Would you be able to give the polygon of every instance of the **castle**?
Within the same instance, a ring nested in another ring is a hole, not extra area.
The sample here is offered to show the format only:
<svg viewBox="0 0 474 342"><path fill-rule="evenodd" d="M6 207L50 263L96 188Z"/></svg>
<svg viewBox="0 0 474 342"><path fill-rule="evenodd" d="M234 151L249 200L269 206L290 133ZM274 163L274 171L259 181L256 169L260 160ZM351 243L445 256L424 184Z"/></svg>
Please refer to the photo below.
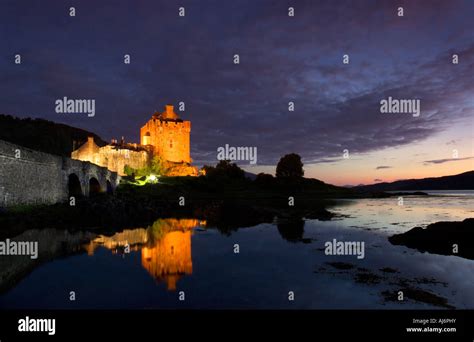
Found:
<svg viewBox="0 0 474 342"><path fill-rule="evenodd" d="M72 152L71 158L83 161L88 161L94 164L108 168L109 170L117 172L121 176L125 175L125 171L126 167L137 170L142 169L150 165L153 158L159 157L164 164L167 170L166 175L171 176L195 176L199 174L197 168L191 165L192 160L190 156L190 137L191 125L190 121L184 121L175 113L173 105L166 105L165 111L161 113L157 112L153 114L151 118L140 130L140 144L132 143L125 143L123 137L121 142L114 140L108 145L101 147L95 144L93 137L89 137L87 142Z"/></svg>

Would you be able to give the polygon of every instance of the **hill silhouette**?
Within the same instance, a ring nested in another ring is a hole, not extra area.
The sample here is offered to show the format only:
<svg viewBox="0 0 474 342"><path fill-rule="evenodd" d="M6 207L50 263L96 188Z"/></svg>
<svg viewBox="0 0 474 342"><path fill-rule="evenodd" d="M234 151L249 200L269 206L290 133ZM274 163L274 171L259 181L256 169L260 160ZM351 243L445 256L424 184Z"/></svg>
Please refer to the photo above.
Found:
<svg viewBox="0 0 474 342"><path fill-rule="evenodd" d="M389 191L412 190L474 190L474 171L469 171L460 174L440 177L436 177L417 179L402 180L389 183L380 183L369 185L358 186L351 188L354 190L369 192Z"/></svg>
<svg viewBox="0 0 474 342"><path fill-rule="evenodd" d="M97 145L102 146L107 144L97 135L88 131L63 124L56 123L42 119L34 119L28 118L22 119L7 115L0 114L0 139L39 151L61 156L65 156L70 157L74 147L76 148L87 141L87 136L94 136L94 140Z"/></svg>

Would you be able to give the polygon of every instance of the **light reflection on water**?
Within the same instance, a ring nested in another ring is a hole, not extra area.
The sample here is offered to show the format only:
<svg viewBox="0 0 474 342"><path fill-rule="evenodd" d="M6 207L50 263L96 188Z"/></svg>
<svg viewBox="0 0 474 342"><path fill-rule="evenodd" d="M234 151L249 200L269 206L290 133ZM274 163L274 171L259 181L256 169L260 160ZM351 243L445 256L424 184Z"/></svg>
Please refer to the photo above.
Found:
<svg viewBox="0 0 474 342"><path fill-rule="evenodd" d="M331 221L300 221L293 224L298 234L291 234L292 224L279 225L263 224L249 228L242 228L228 236L221 234L215 229L206 229L206 223L193 219L159 219L151 227L125 230L111 235L100 235L89 232L68 233L51 230L31 230L16 239L39 239L41 260L36 261L26 258L0 259L1 282L6 291L0 298L0 307L9 308L312 308L317 309L350 308L438 308L412 299L402 303L385 301L381 293L388 290L393 291L407 284L430 292L447 299L449 304L459 308L474 308L474 261L452 256L446 256L423 253L401 246L392 246L386 238L390 235L441 220L454 221L474 216L474 196L426 197L406 196L403 206L397 206L397 198L349 200L329 209L344 216ZM333 239L344 241L364 241L366 246L365 259L360 260L353 256L327 256L324 252L324 243ZM361 272L373 274L377 282L369 283L357 280ZM327 264L332 262L342 262L352 265L350 270L338 270ZM69 291L75 291L77 300L69 302ZM295 301L288 301L288 291L295 292ZM391 268L395 273L383 273L382 268ZM185 293L185 301L179 301L179 293ZM237 244L240 252L234 253Z"/></svg>
<svg viewBox="0 0 474 342"><path fill-rule="evenodd" d="M110 236L101 235L93 239L84 246L89 256L93 256L96 249L102 247L108 249L114 254L121 254L123 256L131 251L135 251L141 253L141 264L148 273L159 282L165 282L168 290L176 290L177 281L184 275L191 275L193 270L191 252L191 236L194 228L205 225L205 221L200 221L196 219L158 219L152 226L147 229L141 228L123 231Z"/></svg>
<svg viewBox="0 0 474 342"><path fill-rule="evenodd" d="M330 210L346 216L343 220L345 225L359 227L367 229L370 228L387 234L402 233L416 226L425 226L431 223L442 221L460 221L469 217L474 217L474 193L470 194L464 193L458 196L451 195L449 196L430 197L422 196L403 196L403 206L398 205L398 197L378 199L345 200L338 206Z"/></svg>

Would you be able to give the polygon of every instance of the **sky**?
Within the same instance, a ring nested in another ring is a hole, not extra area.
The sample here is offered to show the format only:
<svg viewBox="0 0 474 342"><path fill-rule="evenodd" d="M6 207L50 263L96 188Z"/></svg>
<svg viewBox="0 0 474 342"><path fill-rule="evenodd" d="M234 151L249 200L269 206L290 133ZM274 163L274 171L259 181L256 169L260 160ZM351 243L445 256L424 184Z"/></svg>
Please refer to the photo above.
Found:
<svg viewBox="0 0 474 342"><path fill-rule="evenodd" d="M274 173L276 162L287 153L299 153L304 163L305 175L338 185L351 185L456 174L474 169L474 0L351 1L339 0L318 1L252 0L216 1L207 0L49 1L1 0L0 8L0 113L23 117L38 117L86 129L108 140L124 136L127 141L140 142L139 130L155 111L163 111L165 104L185 103L185 110L178 113L182 119L192 121L191 155L196 165L217 163L217 148L226 146L257 148L257 165L242 161L236 162L248 171ZM55 101L65 96L72 99L95 99L97 113L91 118L83 113L56 113ZM379 101L390 98L420 101L420 116L408 113L381 113ZM294 7L294 16L288 16L288 7ZM130 64L124 63L124 54L130 55ZM349 64L343 64L343 55L349 55ZM21 64L15 64L16 54L21 55ZM184 7L185 16L179 16L179 7ZM458 64L453 64L453 54L458 55ZM294 102L294 111L289 111L289 102ZM75 7L75 16L70 15L70 7ZM399 16L399 7L403 7L403 16ZM236 53L240 64L234 64Z"/></svg>

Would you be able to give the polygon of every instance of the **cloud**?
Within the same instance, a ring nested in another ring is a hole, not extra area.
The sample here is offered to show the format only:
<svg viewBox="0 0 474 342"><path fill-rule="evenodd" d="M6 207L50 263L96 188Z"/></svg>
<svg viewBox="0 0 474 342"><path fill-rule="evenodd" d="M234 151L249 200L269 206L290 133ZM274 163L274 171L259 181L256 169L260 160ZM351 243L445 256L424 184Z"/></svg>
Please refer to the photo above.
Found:
<svg viewBox="0 0 474 342"><path fill-rule="evenodd" d="M0 58L1 94L0 112L22 116L38 116L91 130L106 139L123 136L129 141L139 141L139 130L155 110L162 110L163 104L184 101L187 109L180 117L192 122L191 139L192 157L197 164L214 160L217 147L225 145L258 147L258 165L275 165L282 155L293 152L300 154L306 163L327 163L341 158L344 149L352 155L410 144L424 140L469 117L474 110L472 72L474 57L474 38L466 28L470 21L474 2L450 1L411 1L406 5L415 16L395 17L393 2L362 2L356 6L350 1L301 1L295 7L297 18L288 18L286 7L272 1L251 2L183 1L187 17L177 18L176 7L167 1L144 1L139 4L125 0L119 4L106 4L99 7L84 2L80 12L88 14L72 24L61 15L63 7L55 5L45 6L33 5L33 10L24 11L24 2L13 2L0 11L0 32L8 32L8 39L1 43L6 56L21 51L25 62L19 66L6 57ZM92 120L70 116L59 116L52 110L55 99L63 96L74 98L95 98L97 106L97 116ZM417 118L407 115L382 115L379 110L379 101L388 97L421 99L421 115ZM462 61L454 67L449 61L454 50ZM350 56L350 65L342 65L342 55L346 51ZM125 65L122 58L125 53L131 54L131 65ZM240 65L233 65L234 53L240 54ZM295 102L295 112L288 111L288 101Z"/></svg>
<svg viewBox="0 0 474 342"><path fill-rule="evenodd" d="M374 182L382 182L382 179L374 179Z"/></svg>
<svg viewBox="0 0 474 342"><path fill-rule="evenodd" d="M378 166L377 165L376 170L383 169L389 169L393 167L391 166Z"/></svg>
<svg viewBox="0 0 474 342"><path fill-rule="evenodd" d="M463 158L455 158L443 159L429 160L422 162L427 165L430 164L442 164L444 163L457 161L473 159L474 157L467 157Z"/></svg>

